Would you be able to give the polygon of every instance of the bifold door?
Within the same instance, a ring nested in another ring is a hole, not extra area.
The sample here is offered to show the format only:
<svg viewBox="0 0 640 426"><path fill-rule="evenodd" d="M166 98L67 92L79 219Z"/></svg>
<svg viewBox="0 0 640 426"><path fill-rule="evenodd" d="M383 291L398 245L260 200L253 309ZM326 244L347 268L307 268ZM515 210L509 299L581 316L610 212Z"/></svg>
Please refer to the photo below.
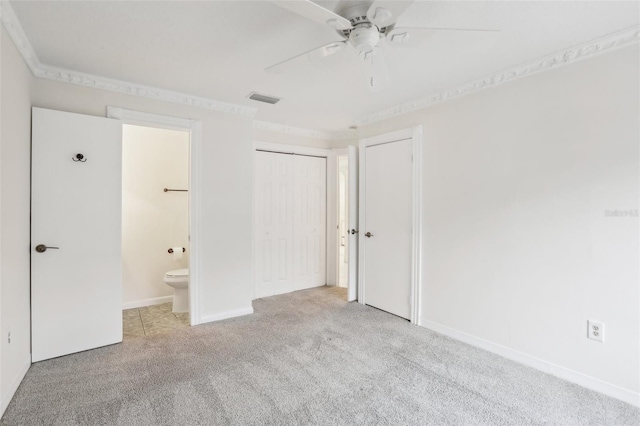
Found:
<svg viewBox="0 0 640 426"><path fill-rule="evenodd" d="M258 298L325 285L326 239L326 158L256 151L255 156L255 218L255 297Z"/></svg>
<svg viewBox="0 0 640 426"><path fill-rule="evenodd" d="M122 125L116 120L37 108L32 109L32 213L31 244L32 358L34 362L115 343L122 341L121 236L121 147Z"/></svg>

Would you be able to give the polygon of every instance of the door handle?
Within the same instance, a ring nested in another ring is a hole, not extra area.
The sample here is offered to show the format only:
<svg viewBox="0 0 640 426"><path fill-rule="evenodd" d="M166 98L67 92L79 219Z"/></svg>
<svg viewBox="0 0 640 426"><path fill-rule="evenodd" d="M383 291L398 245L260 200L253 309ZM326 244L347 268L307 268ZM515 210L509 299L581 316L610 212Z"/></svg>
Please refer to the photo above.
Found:
<svg viewBox="0 0 640 426"><path fill-rule="evenodd" d="M368 238L369 238L373 236L374 235L369 232L368 232L364 235Z"/></svg>
<svg viewBox="0 0 640 426"><path fill-rule="evenodd" d="M351 229L350 233L353 235L354 234L358 233L358 231L354 229Z"/></svg>
<svg viewBox="0 0 640 426"><path fill-rule="evenodd" d="M43 253L47 251L47 249L59 249L59 247L45 246L47 245L41 244L35 247L36 252L41 253Z"/></svg>

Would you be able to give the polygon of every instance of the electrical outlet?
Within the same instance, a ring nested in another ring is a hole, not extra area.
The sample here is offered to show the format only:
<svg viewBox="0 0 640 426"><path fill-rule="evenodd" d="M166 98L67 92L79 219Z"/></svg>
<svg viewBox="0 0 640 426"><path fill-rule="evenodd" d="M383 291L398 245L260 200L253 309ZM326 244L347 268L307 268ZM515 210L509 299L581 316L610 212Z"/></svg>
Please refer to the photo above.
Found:
<svg viewBox="0 0 640 426"><path fill-rule="evenodd" d="M11 341L11 334L9 331L8 336L8 342L10 345Z"/></svg>
<svg viewBox="0 0 640 426"><path fill-rule="evenodd" d="M604 342L604 323L598 321L592 320L588 320L588 338L594 340L601 342Z"/></svg>

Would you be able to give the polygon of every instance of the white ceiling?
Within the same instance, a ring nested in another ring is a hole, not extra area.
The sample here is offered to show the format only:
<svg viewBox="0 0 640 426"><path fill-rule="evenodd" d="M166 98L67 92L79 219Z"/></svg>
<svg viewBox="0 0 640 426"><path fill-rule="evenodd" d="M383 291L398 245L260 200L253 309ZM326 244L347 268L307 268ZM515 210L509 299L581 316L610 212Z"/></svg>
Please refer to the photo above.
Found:
<svg viewBox="0 0 640 426"><path fill-rule="evenodd" d="M256 119L323 131L344 131L358 118L501 70L636 25L640 22L639 2L633 1L533 1L416 1L398 21L397 26L420 26L501 29L499 33L482 36L465 33L438 33L418 49L385 47L392 87L380 92L369 92L360 65L347 55L335 55L320 65L296 73L272 74L264 72L264 68L315 47L341 39L333 30L264 1L14 1L12 5L41 63L106 77L259 108ZM245 97L253 91L285 98L274 106L250 101ZM344 6L337 1L317 1L329 9Z"/></svg>

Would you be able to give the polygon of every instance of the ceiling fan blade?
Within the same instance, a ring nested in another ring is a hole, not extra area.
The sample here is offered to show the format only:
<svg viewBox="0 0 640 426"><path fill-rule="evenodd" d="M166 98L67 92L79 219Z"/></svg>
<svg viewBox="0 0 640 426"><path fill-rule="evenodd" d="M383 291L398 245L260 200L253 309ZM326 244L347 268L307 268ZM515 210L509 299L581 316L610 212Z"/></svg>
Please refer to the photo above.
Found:
<svg viewBox="0 0 640 426"><path fill-rule="evenodd" d="M425 44L446 46L448 49L466 52L483 53L490 51L496 44L500 30L494 29L462 28L420 27L402 27L400 28L395 28L386 35L387 44L395 47L399 46L408 47L419 47Z"/></svg>
<svg viewBox="0 0 640 426"><path fill-rule="evenodd" d="M268 0L272 3L297 14L314 21L331 26L333 29L344 30L351 28L352 26L350 21L331 11L309 0Z"/></svg>
<svg viewBox="0 0 640 426"><path fill-rule="evenodd" d="M365 52L360 53L362 59L364 64L364 69L367 85L370 90L374 92L386 89L390 84L387 63L382 48L375 48L374 50L364 53Z"/></svg>
<svg viewBox="0 0 640 426"><path fill-rule="evenodd" d="M346 45L346 41L339 41L330 43L308 51L273 65L265 69L265 71L273 73L281 73L293 71L302 68L306 65L315 63L329 56L331 56L343 50Z"/></svg>
<svg viewBox="0 0 640 426"><path fill-rule="evenodd" d="M367 17L369 21L381 28L396 22L398 18L413 2L413 0L376 0L370 7L367 12Z"/></svg>

